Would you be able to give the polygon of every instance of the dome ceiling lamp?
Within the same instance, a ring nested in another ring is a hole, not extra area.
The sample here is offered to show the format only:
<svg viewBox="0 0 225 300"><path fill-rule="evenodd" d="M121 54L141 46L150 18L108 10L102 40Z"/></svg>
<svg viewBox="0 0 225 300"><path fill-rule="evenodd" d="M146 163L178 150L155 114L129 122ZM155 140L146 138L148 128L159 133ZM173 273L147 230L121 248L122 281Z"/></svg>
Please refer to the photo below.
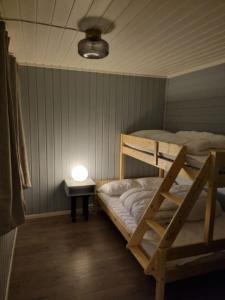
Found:
<svg viewBox="0 0 225 300"><path fill-rule="evenodd" d="M85 39L80 40L78 44L78 54L84 58L91 59L101 59L105 57L109 54L109 45L106 41L101 38L101 30L96 28L90 28L85 31L86 36Z"/></svg>
<svg viewBox="0 0 225 300"><path fill-rule="evenodd" d="M39 25L73 31L78 32L84 32L86 35L85 39L80 40L78 44L78 54L84 58L91 59L100 59L106 57L109 53L109 44L105 40L101 38L101 34L105 34L109 33L113 30L115 26L113 22L105 18L101 17L97 17L91 16L80 19L77 25L77 28L69 27L46 23L23 19L15 18L4 17L4 18L0 16L0 20L5 21L21 22L31 24Z"/></svg>

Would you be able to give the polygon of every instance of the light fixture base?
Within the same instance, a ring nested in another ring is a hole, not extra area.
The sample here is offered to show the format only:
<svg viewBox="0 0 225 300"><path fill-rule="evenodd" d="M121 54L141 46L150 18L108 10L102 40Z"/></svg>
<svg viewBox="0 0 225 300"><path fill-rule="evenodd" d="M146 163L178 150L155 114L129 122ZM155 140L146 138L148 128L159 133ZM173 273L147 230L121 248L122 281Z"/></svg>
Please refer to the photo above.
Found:
<svg viewBox="0 0 225 300"><path fill-rule="evenodd" d="M85 58L92 59L99 59L103 58L107 56L109 52L109 46L107 42L105 40L101 39L101 31L95 28L91 28L86 30L86 38L79 41L78 46L78 51L79 55Z"/></svg>

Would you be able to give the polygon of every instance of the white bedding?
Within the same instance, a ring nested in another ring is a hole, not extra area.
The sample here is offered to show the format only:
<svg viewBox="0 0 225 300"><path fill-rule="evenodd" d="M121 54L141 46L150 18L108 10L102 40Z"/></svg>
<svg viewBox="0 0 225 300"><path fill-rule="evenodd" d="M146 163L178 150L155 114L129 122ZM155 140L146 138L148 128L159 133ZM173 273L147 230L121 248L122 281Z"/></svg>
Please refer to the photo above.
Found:
<svg viewBox="0 0 225 300"><path fill-rule="evenodd" d="M144 188L133 188L124 193L120 196L120 200L125 209L132 215L137 223L139 222L147 207L150 203L155 193L157 186L149 185L148 189ZM197 221L204 220L205 210L207 197L207 193L204 191L202 191L199 198L196 203L186 221ZM166 200L164 200L162 205L159 211L156 216L156 219L162 224L168 224L173 216L175 211L177 208L176 204ZM171 189L171 193L176 195L182 198L184 198L186 194L191 187L187 185L178 185L174 184ZM219 202L216 202L216 216L222 215L222 210L220 206Z"/></svg>
<svg viewBox="0 0 225 300"><path fill-rule="evenodd" d="M131 234L134 232L137 226L137 223L134 217L125 209L120 200L119 197L112 197L108 195L103 193L99 193L98 195L105 204L108 207L115 213L121 222ZM197 243L204 240L204 221L199 221L197 222L186 222L177 237L174 243L174 246L179 246ZM149 230L145 235L142 242L142 246L149 255L151 256L155 248L155 246L158 241L158 236L153 230ZM225 214L223 211L222 214L215 219L214 239L220 239L225 238L225 230L224 232L225 224ZM173 262L170 262L170 264L183 264L191 261L199 257L191 257L183 259L177 260Z"/></svg>
<svg viewBox="0 0 225 300"><path fill-rule="evenodd" d="M180 131L176 133L160 130L143 130L132 133L132 135L147 138L164 142L172 143L180 145L185 145L187 149L187 153L192 155L203 156L207 155L211 149L225 149L225 136L206 132L186 131Z"/></svg>
<svg viewBox="0 0 225 300"><path fill-rule="evenodd" d="M213 149L225 149L225 136L205 132L185 131L181 131L174 133L162 130L143 130L132 133L131 135L155 140L165 142L172 143L180 145L185 145L187 148L187 153L186 160L187 164L193 167L200 168L203 162L204 162L209 151ZM145 148L137 147L131 144L126 144L130 147L143 151L151 153L151 151L147 151ZM171 157L167 157L164 155L165 158L171 159Z"/></svg>

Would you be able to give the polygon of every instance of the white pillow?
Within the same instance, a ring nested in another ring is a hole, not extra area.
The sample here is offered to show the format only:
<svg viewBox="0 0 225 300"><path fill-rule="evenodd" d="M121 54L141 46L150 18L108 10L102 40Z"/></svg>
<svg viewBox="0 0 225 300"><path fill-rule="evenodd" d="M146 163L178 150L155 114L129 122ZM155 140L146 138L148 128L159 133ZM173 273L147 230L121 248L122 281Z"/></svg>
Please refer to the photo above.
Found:
<svg viewBox="0 0 225 300"><path fill-rule="evenodd" d="M165 178L157 177L148 177L144 178L140 178L135 180L140 184L141 188L142 187L147 190L154 190L158 189L164 179Z"/></svg>
<svg viewBox="0 0 225 300"><path fill-rule="evenodd" d="M124 179L122 180L115 180L105 184L101 186L98 190L98 192L101 192L106 194L110 196L119 196L125 192L132 188L139 187L140 187L140 185L136 180L130 179Z"/></svg>
<svg viewBox="0 0 225 300"><path fill-rule="evenodd" d="M194 221L200 221L204 220L205 216L206 203L207 199L207 192L203 190L200 195L190 213L187 219L187 221L193 222ZM190 188L190 186L182 185L172 186L171 193L177 194L176 195L184 198ZM217 217L221 215L222 213L222 209L220 204L216 199L216 206L215 217Z"/></svg>

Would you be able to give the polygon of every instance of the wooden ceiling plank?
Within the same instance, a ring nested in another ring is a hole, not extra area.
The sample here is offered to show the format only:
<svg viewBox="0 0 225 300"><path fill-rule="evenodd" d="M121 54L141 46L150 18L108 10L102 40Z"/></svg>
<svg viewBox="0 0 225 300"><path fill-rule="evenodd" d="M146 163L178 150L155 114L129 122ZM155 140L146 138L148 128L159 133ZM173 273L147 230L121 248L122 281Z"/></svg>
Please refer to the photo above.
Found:
<svg viewBox="0 0 225 300"><path fill-rule="evenodd" d="M2 0L1 2L3 17L14 18L19 18L20 16L19 12L19 8L18 1L12 0Z"/></svg>
<svg viewBox="0 0 225 300"><path fill-rule="evenodd" d="M1 0L1 10L6 17L23 18L64 26L75 27L79 19L86 16L104 17L116 23L115 27L110 33L103 36L110 44L110 55L103 60L96 61L86 60L80 57L77 52L77 44L80 39L84 38L84 34L62 29L16 22L6 23L11 39L10 50L14 51L19 61L24 63L57 66L86 70L106 72L139 74L148 76L153 75L169 75L196 68L225 60L225 2L217 0L137 0L88 0L84 1L78 0Z"/></svg>
<svg viewBox="0 0 225 300"><path fill-rule="evenodd" d="M182 46L184 46L184 50L187 49L190 44L192 48L195 46L194 42L199 43L203 37L204 34L209 41L210 37L209 32L212 31L212 38L215 34L215 32L219 32L215 29L220 27L224 28L225 22L224 23L225 17L225 11L220 9L221 15L219 15L217 10L216 14L209 14L207 19L203 23L201 20L201 27L196 26L193 23L192 30L190 30L185 34L182 26L178 26L178 28L182 28L182 32L180 41L178 36L173 38L172 36L168 35L167 39L160 36L154 41L152 41L153 49L149 48L150 47L149 43L142 44L143 49L148 49L151 53L150 58L151 56L151 61L155 60L161 54L164 59L168 54L173 53L178 49L182 49ZM176 28L172 29L173 35ZM164 51L164 53L161 53L162 48ZM135 48L131 50L135 52ZM147 63L144 60L143 64ZM142 64L140 60L139 65ZM204 30L201 30L203 26ZM170 46L170 45L172 45L172 50ZM217 27L214 29L213 26ZM176 43L173 41L176 40ZM225 8L225 6L222 7ZM208 32L207 30L208 27ZM124 61L125 64L125 60Z"/></svg>
<svg viewBox="0 0 225 300"><path fill-rule="evenodd" d="M47 50L51 28L52 27L41 26L43 25L38 25L37 27L36 40L36 49L37 49L36 53L36 57L37 63L43 64L44 62L45 54ZM56 2L55 0L38 0L37 3L37 21L40 22L47 23L51 24L52 22L55 8Z"/></svg>
<svg viewBox="0 0 225 300"><path fill-rule="evenodd" d="M160 48L159 48L154 45L158 43L157 42L163 43L166 45L166 49L170 46L167 44L171 41L170 40L172 41L173 45L177 45L179 48L179 44L176 38L176 43L174 43L174 40L169 36L174 35L174 31L182 31L182 36L187 42L187 38L185 36L185 26L179 25L177 24L176 26L176 22L172 22L172 27L170 28L170 32L168 32L168 36L167 37L168 41L166 42L164 42L165 38L164 39L159 37L159 38L155 40L155 41L151 39L151 34L153 33L148 32L148 39L144 39L140 33L139 38L142 42L141 46L143 50L144 49L148 49L148 47L150 47L149 51L152 52L152 47L156 49L156 50L157 55ZM134 46L139 44L139 40L136 41L136 43L131 39L130 43L133 43L134 45L131 49L131 51L135 52L136 50L136 46ZM190 22L191 19L189 15L190 11L189 12L186 8L184 11L186 12L187 16L189 16L188 21L189 19L188 23L189 25L193 23ZM120 56L121 62L122 60L125 64L126 59L125 55L122 52L122 55ZM196 19L200 15L198 10L196 13ZM165 28L167 28L169 27L168 23L166 26L165 24ZM153 54L154 53L151 53L151 58ZM194 24L192 27L195 28ZM126 50L127 49L124 49L124 53ZM192 14L192 10L191 8L191 12ZM203 13L201 16L204 15ZM202 11L202 6L201 9ZM187 33L187 28L186 31Z"/></svg>
<svg viewBox="0 0 225 300"><path fill-rule="evenodd" d="M93 1L94 0L85 0L87 1L80 0L76 0L75 5L74 5L72 10L68 21L67 24L68 27L78 28L78 21L84 16L85 16L90 8Z"/></svg>
<svg viewBox="0 0 225 300"><path fill-rule="evenodd" d="M146 31L148 31L148 28L153 26L153 23L155 19L161 11L168 7L168 1L161 1L153 0L129 23L124 27L125 28L110 40L110 45L113 50L115 55L121 49L122 49L118 58L122 62L127 59L128 55L127 55L137 44L141 45L146 38ZM112 63L113 57L112 55L109 59L109 62ZM176 1L178 0L173 0L173 5ZM170 2L169 3L171 6Z"/></svg>
<svg viewBox="0 0 225 300"><path fill-rule="evenodd" d="M44 63L44 59L48 42L49 34L49 29L46 30L46 26L40 25L38 25L37 28L36 41L37 39L36 48L37 46L36 58L37 64L42 64Z"/></svg>
<svg viewBox="0 0 225 300"><path fill-rule="evenodd" d="M47 45L47 49L46 49L44 58L43 59L44 64L54 65L54 58L56 53L57 53L64 31L64 29L55 28L51 28Z"/></svg>
<svg viewBox="0 0 225 300"><path fill-rule="evenodd" d="M131 2L131 0L122 0L124 1L118 0L113 0L108 8L104 14L103 17L109 20L109 21L113 21L117 19L128 6Z"/></svg>
<svg viewBox="0 0 225 300"><path fill-rule="evenodd" d="M172 62L174 61L178 61L184 57L186 58L195 56L199 54L203 53L215 47L220 47L224 45L225 43L225 29L221 32L219 32L213 36L213 39L210 39L210 34L208 39L205 39L205 46L201 39L198 45L189 46L188 48L182 48L175 52L170 52L167 56L162 58L161 54L153 60L149 61L147 58L146 63L150 64L155 63L153 64L159 66L164 65L166 61Z"/></svg>
<svg viewBox="0 0 225 300"><path fill-rule="evenodd" d="M35 44L36 46L36 35L37 25L33 24L22 23L23 32L25 43L25 50L27 61L31 62L35 62L36 51L35 48L36 50Z"/></svg>
<svg viewBox="0 0 225 300"><path fill-rule="evenodd" d="M204 32L204 35L200 35L193 40L189 41L188 40L182 44L182 43L170 50L170 48L167 49L166 44L160 47L159 45L154 46L155 49L151 52L149 48L145 48L150 51L148 56L145 50L142 54L142 58L138 59L138 64L139 68L148 64L152 64L154 61L154 64L162 64L169 60L170 62L173 58L175 59L179 59L179 57L183 57L187 56L192 52L203 51L213 45L217 42L223 40L225 35L225 22L223 21L223 24L218 24L215 21L215 27L210 27L208 32ZM222 17L221 20L224 20Z"/></svg>
<svg viewBox="0 0 225 300"><path fill-rule="evenodd" d="M115 27L112 32L111 32L105 36L109 42L121 31L135 18L136 18L149 3L149 1L147 0L143 0L139 1L133 0L123 13L115 20Z"/></svg>
<svg viewBox="0 0 225 300"><path fill-rule="evenodd" d="M75 0L56 0L56 1L53 18L52 20L52 24L60 26L66 26L69 16L73 6Z"/></svg>
<svg viewBox="0 0 225 300"><path fill-rule="evenodd" d="M36 0L19 0L20 4L21 14L22 19L36 21Z"/></svg>
<svg viewBox="0 0 225 300"><path fill-rule="evenodd" d="M150 27L156 26L157 23L160 22L160 14L164 11L169 11L169 8L173 10L174 10L174 4L177 3L177 0L162 1L156 0L154 0L150 2L150 3L142 12L142 13L132 20L132 23L125 27L124 30L119 33L114 39L115 40L111 40L111 45L114 45L116 43L115 38L119 40L120 42L120 46L125 48L123 49L126 50L133 48L136 44L134 42L135 38L143 36L143 38L146 38L146 31L147 33Z"/></svg>
<svg viewBox="0 0 225 300"><path fill-rule="evenodd" d="M192 72L207 68L212 67L223 64L225 63L225 58L223 57L220 59L218 59L213 62L205 63L198 66L188 67L184 70L178 71L175 73L174 72L168 73L168 78L172 78L177 76Z"/></svg>
<svg viewBox="0 0 225 300"><path fill-rule="evenodd" d="M20 22L22 23L22 27L24 43L24 50L27 60L32 62L35 61L36 51L36 35L37 25L33 24L31 24ZM25 19L30 20L35 22L36 20L37 13L36 4L36 0L18 0L20 15L20 19Z"/></svg>
<svg viewBox="0 0 225 300"><path fill-rule="evenodd" d="M188 64L183 64L182 66L174 68L174 69L171 68L167 70L163 70L163 74L164 73L166 72L167 76L174 76L177 74L183 73L184 74L189 72L193 70L197 70L211 66L214 66L218 64L225 63L225 59L223 54L219 54L214 56L214 62L218 62L213 64L211 62L211 56L207 57L209 58L204 58L203 60L199 60L199 61L192 64L186 63ZM184 68L185 66L185 70ZM159 71L158 73L160 73Z"/></svg>
<svg viewBox="0 0 225 300"><path fill-rule="evenodd" d="M175 69L177 68L186 64L186 65L190 65L196 63L200 61L208 60L208 58L215 57L219 56L224 54L225 48L225 43L223 42L219 49L217 45L215 45L215 46L204 53L198 53L198 55L180 60L173 63L169 63L162 66L154 66L156 67L151 69L159 71L163 70L165 71L172 70L173 70L173 66Z"/></svg>
<svg viewBox="0 0 225 300"><path fill-rule="evenodd" d="M72 42L75 38L77 34L76 32L72 31L64 31L60 43L59 41L59 46L57 49L57 51L54 60L56 64L58 63L61 65L65 64L62 62L64 61L62 61L65 54L65 51L70 48L71 48L71 40ZM77 45L76 45L73 44L74 48L74 53L78 52L77 51Z"/></svg>
<svg viewBox="0 0 225 300"><path fill-rule="evenodd" d="M164 38L163 37L158 35L156 40L151 42L153 46L150 45L148 41L142 43L137 41L137 44L140 44L140 48L144 49L148 49L149 53L149 57L151 57L151 60L155 60L159 55L161 48L164 47L164 52L162 57L163 59L168 55L170 54L170 50L173 54L176 50L181 48L179 41L178 43L179 38L177 37L173 39L168 33L168 39ZM204 23L202 21L202 26L209 27L211 31L212 24L210 24L210 22L215 23L215 26L218 26L218 9L215 15L216 17L217 15L217 19L213 18L213 15L209 13L209 16ZM190 34L191 30L186 30L186 36L184 31L183 30L183 26L177 26L177 28L181 28L183 40L183 42L187 48L188 46L189 45L194 46L188 37ZM198 27L191 23L193 30L199 34L196 38L197 43L201 38L201 34L205 32L207 30L198 30ZM121 61L125 64L126 62L126 58L121 55L120 57ZM222 23L225 18L224 19L224 15L220 16L221 22L222 20ZM175 30L176 32L176 26L175 28L171 30L171 31L173 35ZM134 46L132 50L139 52ZM220 7L220 13L223 13L222 7ZM139 67L142 63L142 61L138 61ZM193 36L189 36L193 39L195 38L194 34ZM169 46L172 44L172 48L171 51ZM145 60L143 58L143 64L145 64ZM176 43L174 43L174 40L176 40ZM128 62L126 63L129 63L129 61L127 58ZM170 42L171 39L171 44Z"/></svg>
<svg viewBox="0 0 225 300"><path fill-rule="evenodd" d="M55 3L55 0L37 0L37 21L40 22L47 23L51 24L51 22L53 15Z"/></svg>

